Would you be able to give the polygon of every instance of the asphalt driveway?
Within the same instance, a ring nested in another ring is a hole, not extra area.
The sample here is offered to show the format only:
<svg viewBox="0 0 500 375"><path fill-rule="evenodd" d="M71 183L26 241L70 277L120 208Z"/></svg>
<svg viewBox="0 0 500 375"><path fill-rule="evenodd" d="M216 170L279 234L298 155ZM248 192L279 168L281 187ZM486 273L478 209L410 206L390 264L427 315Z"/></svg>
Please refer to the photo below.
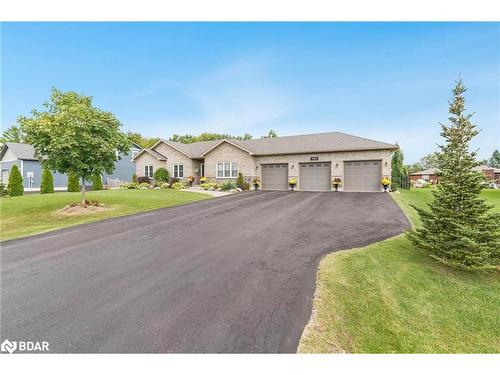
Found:
<svg viewBox="0 0 500 375"><path fill-rule="evenodd" d="M70 228L1 244L1 340L48 341L53 352L295 352L303 329L310 316L318 262L325 253L362 246L396 235L409 225L405 216L388 194L372 193L250 192Z"/></svg>

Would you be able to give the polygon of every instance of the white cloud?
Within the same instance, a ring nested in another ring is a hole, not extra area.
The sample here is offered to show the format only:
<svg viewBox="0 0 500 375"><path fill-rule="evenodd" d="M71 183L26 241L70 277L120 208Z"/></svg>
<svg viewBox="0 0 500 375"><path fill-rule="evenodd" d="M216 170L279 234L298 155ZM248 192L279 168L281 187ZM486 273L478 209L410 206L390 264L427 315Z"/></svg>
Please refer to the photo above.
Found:
<svg viewBox="0 0 500 375"><path fill-rule="evenodd" d="M156 121L152 125L156 128L157 123L161 123L163 132L167 129L171 129L176 133L225 132L239 133L252 132L252 130L283 118L291 109L291 101L286 92L273 82L268 61L264 58L254 58L250 59L240 59L212 71L201 77L175 85L191 103L193 110L191 116L180 118L171 117ZM156 93L164 86L166 82L158 82L137 95L142 96ZM171 82L167 84L172 86Z"/></svg>

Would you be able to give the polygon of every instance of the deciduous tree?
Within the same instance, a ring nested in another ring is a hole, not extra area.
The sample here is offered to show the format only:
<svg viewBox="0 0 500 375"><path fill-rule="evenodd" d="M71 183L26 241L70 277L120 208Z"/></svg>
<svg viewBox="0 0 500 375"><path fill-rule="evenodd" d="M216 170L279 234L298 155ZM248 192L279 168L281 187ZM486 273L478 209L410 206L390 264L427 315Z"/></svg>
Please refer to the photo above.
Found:
<svg viewBox="0 0 500 375"><path fill-rule="evenodd" d="M17 119L25 136L25 140L34 147L38 158L43 161L45 167L63 174L75 173L82 179L82 203L85 203L85 181L90 179L97 174L111 174L114 169L115 163L119 158L119 154L127 154L130 148L131 142L121 130L121 124L112 113L104 111L94 106L92 102L92 97L78 94L72 91L64 92L54 88L51 94L50 101L44 104L45 111L33 110L31 118L22 116Z"/></svg>

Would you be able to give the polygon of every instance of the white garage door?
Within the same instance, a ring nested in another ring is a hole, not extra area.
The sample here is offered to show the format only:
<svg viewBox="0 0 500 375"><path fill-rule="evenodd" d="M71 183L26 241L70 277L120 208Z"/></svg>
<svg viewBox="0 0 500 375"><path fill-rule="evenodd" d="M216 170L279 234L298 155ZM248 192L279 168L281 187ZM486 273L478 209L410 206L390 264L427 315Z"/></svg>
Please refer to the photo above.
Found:
<svg viewBox="0 0 500 375"><path fill-rule="evenodd" d="M262 190L288 190L288 164L261 164L262 170Z"/></svg>
<svg viewBox="0 0 500 375"><path fill-rule="evenodd" d="M380 178L381 179L381 160L365 160L363 161L354 161L344 162L344 180L343 189L344 191L359 192L379 192L381 188Z"/></svg>
<svg viewBox="0 0 500 375"><path fill-rule="evenodd" d="M321 163L317 162L315 163L300 163L300 190L311 191L331 191L331 163Z"/></svg>

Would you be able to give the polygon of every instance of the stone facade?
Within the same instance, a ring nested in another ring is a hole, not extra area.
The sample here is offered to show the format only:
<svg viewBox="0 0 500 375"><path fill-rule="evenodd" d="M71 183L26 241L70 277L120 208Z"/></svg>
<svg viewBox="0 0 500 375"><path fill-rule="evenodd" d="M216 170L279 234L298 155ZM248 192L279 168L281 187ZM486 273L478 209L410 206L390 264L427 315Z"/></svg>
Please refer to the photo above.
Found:
<svg viewBox="0 0 500 375"><path fill-rule="evenodd" d="M199 166L200 162L191 158L185 154L179 151L165 143L161 142L153 149L167 158L166 165L170 177L173 178L174 176L174 165L178 164L183 166L183 178L181 179L186 179L188 176L199 177L200 170ZM194 172L196 168L198 172Z"/></svg>
<svg viewBox="0 0 500 375"><path fill-rule="evenodd" d="M205 165L205 177L219 181L228 180L223 178L217 178L216 167L217 163L222 162L236 162L237 164L238 172L241 172L248 182L256 176L257 176L256 165L256 158L252 156L247 152L238 147L226 142L225 141L205 155L204 163Z"/></svg>
<svg viewBox="0 0 500 375"><path fill-rule="evenodd" d="M155 171L159 168L161 167L166 168L166 161L161 161L156 158L147 152L143 152L142 154L138 156L135 160L136 170L136 175L137 177L141 177L145 176L144 167L144 166L148 165L152 165L153 167L153 171Z"/></svg>
<svg viewBox="0 0 500 375"><path fill-rule="evenodd" d="M201 174L201 163L204 163L204 177L221 182L229 178L218 178L216 170L217 163L224 162L233 162L237 163L238 172L242 173L246 181L250 183L253 189L252 179L256 177L262 179L262 164L288 163L288 178L296 178L298 182L297 190L300 190L300 183L299 164L310 162L331 162L331 179L339 177L344 181L344 161L381 160L381 175L391 177L391 150L376 150L302 154L273 155L265 156L253 156L246 151L228 142L223 142L216 147L206 153L204 159L193 159L164 143L159 144L153 149L165 156L167 161L159 161L149 154L143 153L136 161L138 176L144 176L144 166L147 162L155 169L162 166L167 168L171 177L173 177L173 164L184 164L184 177L193 176L196 184Z"/></svg>
<svg viewBox="0 0 500 375"><path fill-rule="evenodd" d="M339 177L344 180L344 161L374 160L382 160L382 167L381 176L386 176L390 178L391 174L391 151L387 150L374 150L372 151L359 151L306 154L277 155L267 156L256 156L256 165L278 163L288 163L288 173L289 179L296 178L298 183L297 190L300 190L300 185L299 164L310 162L331 162L331 175L332 179ZM262 179L261 172L261 168L259 167L257 176ZM381 186L381 191L384 189Z"/></svg>

